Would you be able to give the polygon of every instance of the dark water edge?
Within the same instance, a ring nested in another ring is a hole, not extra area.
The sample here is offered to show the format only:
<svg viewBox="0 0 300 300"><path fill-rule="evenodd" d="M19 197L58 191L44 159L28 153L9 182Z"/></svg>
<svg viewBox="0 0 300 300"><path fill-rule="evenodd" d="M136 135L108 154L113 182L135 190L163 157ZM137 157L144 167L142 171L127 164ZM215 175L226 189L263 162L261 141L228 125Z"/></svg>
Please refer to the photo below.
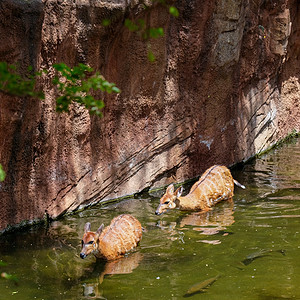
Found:
<svg viewBox="0 0 300 300"><path fill-rule="evenodd" d="M0 299L207 299L300 299L300 238L300 138L295 138L286 143L232 171L235 179L247 186L246 190L236 188L233 202L221 203L208 213L170 212L160 217L154 214L163 190L130 198L104 206L99 205L54 221L47 226L34 226L26 230L7 233L0 237L0 258L7 266L0 266L0 273L6 272L18 277L18 283L8 280L0 279ZM103 222L107 226L113 217L122 213L130 213L136 216L147 230L144 234L140 246L132 253L122 260L107 264L97 261L92 256L84 260L79 258L80 242L85 222L91 222L93 231ZM188 291L192 286L201 287L189 296ZM207 282L215 278L214 282L206 286ZM186 184L185 191L190 188Z"/></svg>

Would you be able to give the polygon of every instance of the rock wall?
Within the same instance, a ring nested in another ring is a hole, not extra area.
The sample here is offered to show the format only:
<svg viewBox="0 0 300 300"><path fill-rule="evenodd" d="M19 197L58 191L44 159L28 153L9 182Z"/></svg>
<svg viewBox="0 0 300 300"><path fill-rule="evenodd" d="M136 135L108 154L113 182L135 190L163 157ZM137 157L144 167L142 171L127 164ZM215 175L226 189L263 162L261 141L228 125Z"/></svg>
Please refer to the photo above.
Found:
<svg viewBox="0 0 300 300"><path fill-rule="evenodd" d="M49 70L40 83L47 97L44 101L27 98L20 99L0 93L0 161L7 173L7 178L0 186L2 205L0 211L0 231L11 225L42 218L46 211L53 218L79 207L165 185L172 181L179 182L199 175L213 163L229 165L246 160L257 153L266 149L293 130L300 131L299 83L300 67L300 5L297 0L251 1L216 0L212 1L192 0L174 2L181 15L177 18L171 17L162 6L155 4L146 10L139 1L37 0L1 0L0 8L0 61L17 62L24 73L28 65ZM82 108L74 105L68 114L56 114L55 109L55 91L51 85L52 65L57 62L64 62L72 66L80 62L87 64L98 70L110 81L115 82L122 91L120 95L105 96L104 118L91 116ZM124 27L124 18L145 18L147 24L154 27L163 26L165 37L147 43ZM156 61L152 64L146 59L149 45L156 56ZM111 26L103 27L102 20L107 18L112 19Z"/></svg>

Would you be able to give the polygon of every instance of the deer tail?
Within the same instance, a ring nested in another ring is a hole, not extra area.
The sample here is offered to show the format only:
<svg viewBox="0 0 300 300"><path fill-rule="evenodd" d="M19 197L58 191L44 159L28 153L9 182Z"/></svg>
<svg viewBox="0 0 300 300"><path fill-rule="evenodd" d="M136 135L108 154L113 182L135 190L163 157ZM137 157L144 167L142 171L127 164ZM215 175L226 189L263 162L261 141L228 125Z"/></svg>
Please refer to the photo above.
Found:
<svg viewBox="0 0 300 300"><path fill-rule="evenodd" d="M234 180L234 184L243 189L246 189L246 187L238 182L239 181Z"/></svg>

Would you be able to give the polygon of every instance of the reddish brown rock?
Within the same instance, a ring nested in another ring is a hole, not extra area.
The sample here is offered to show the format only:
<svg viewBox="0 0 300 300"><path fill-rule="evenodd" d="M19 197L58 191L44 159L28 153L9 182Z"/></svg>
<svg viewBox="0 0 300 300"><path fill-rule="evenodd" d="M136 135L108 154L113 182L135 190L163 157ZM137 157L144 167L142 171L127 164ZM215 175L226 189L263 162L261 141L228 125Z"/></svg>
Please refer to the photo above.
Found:
<svg viewBox="0 0 300 300"><path fill-rule="evenodd" d="M82 206L129 194L198 176L208 167L214 164L230 165L244 160L269 147L293 130L300 131L299 85L300 63L300 36L299 0L259 1L176 1L181 16L174 18L158 5L146 10L135 1L71 1L61 0L35 1L1 0L0 6L0 34L0 61L19 62L22 73L30 63L37 69L48 68L50 72L40 83L46 94L45 101L26 98L20 99L0 94L0 161L7 173L7 178L1 185L0 230L23 221L42 218L45 212L54 217ZM85 63L100 71L108 80L116 83L123 93L105 97L104 118L91 117L82 107L73 106L69 114L56 114L54 101L55 91L51 86L52 64L62 61L70 65ZM151 42L151 47L158 61L151 63L146 59L147 43L123 26L124 17L144 18L151 27L164 26L165 36ZM113 24L108 27L102 27L103 18L110 18Z"/></svg>

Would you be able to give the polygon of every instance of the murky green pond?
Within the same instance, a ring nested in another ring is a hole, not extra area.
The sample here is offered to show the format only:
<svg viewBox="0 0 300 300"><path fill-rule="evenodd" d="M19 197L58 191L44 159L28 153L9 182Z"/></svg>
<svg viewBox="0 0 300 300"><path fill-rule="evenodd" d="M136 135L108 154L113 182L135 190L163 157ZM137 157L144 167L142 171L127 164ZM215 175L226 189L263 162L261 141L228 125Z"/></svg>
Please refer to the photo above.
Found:
<svg viewBox="0 0 300 300"><path fill-rule="evenodd" d="M8 264L0 267L0 272L6 272L16 276L19 280L17 285L13 281L0 279L0 299L184 299L184 296L193 299L300 299L300 139L296 139L245 166L243 170L233 171L234 177L247 186L247 190L235 189L234 203L225 202L218 205L210 212L202 214L174 211L159 217L154 214L162 192L143 198L130 199L107 207L95 207L79 214L52 223L49 228L40 227L24 232L7 235L0 237L0 259ZM137 217L147 230L137 251L118 261L111 263L96 262L95 257L88 257L84 260L79 258L80 246L84 224L88 221L92 223L92 230L96 230L101 223L108 225L113 217L122 213L130 213ZM206 287L191 295L185 295L189 288L199 283L198 288Z"/></svg>

